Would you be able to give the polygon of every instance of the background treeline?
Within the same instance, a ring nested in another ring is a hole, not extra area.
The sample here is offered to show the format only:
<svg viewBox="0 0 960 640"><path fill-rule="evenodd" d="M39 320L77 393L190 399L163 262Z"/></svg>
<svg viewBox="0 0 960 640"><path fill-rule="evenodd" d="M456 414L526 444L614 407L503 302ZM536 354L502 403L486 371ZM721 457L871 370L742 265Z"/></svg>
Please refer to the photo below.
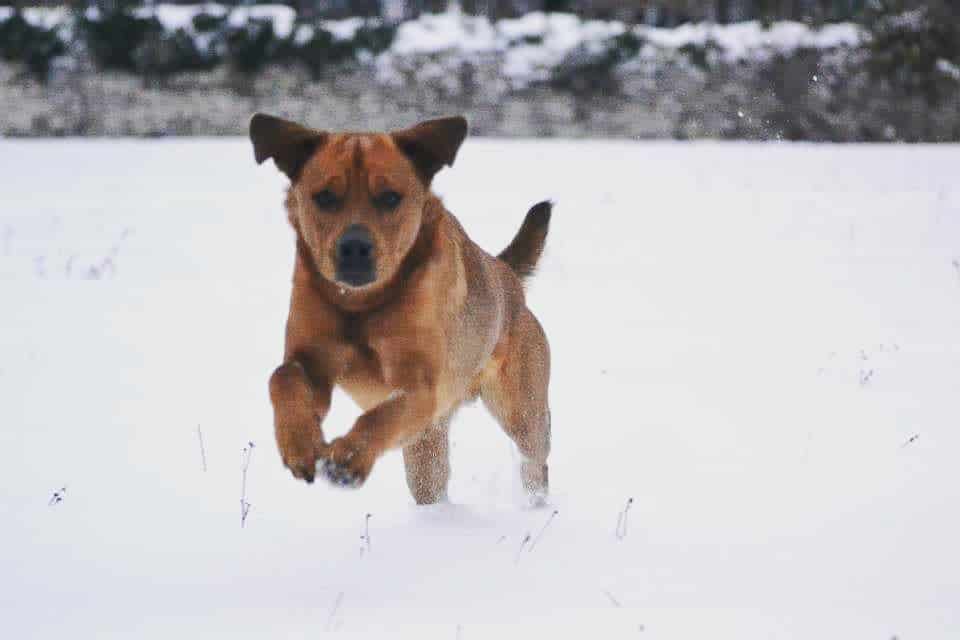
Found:
<svg viewBox="0 0 960 640"><path fill-rule="evenodd" d="M98 0L67 5L0 7L0 135L175 135L235 133L246 112L276 100L276 110L302 110L305 118L322 105L325 119L335 119L347 127L381 117L407 121L433 112L471 112L479 129L491 135L709 137L760 139L960 141L960 2L953 0L672 0L637 2L637 11L625 15L626 2L511 2L464 0L457 5L462 13L495 16L540 9L642 25L662 25L668 8L673 21L716 22L762 18L757 22L718 28L681 27L708 35L671 49L656 45L653 29L601 27L599 37L553 61L546 74L533 74L519 87L506 80L504 57L470 54L447 48L410 53L409 28L421 29L434 18L408 22L424 12L449 8L445 2L300 2L294 7L218 3L189 9L172 18L169 4L144 4L123 0ZM799 18L819 33L822 19L849 18L842 31L861 34L842 46L778 47L778 36L796 28L766 19ZM537 61L550 49L543 36L528 32L507 46ZM755 55L728 56L742 29L772 44ZM712 39L711 32L724 34L725 42Z"/></svg>
<svg viewBox="0 0 960 640"><path fill-rule="evenodd" d="M392 21L416 18L426 12L443 12L455 4L467 14L487 16L492 19L515 17L535 11L572 13L586 18L615 19L667 27L691 21L709 20L724 24L747 20L789 20L819 22L855 19L878 2L874 0L275 0L262 0L263 4L282 4L294 9L301 15L314 18L377 17ZM82 0L66 3L61 0L2 0L0 6L29 7L91 4ZM227 0L225 5L258 4L243 0ZM189 4L192 0L181 0L175 4Z"/></svg>
<svg viewBox="0 0 960 640"><path fill-rule="evenodd" d="M302 65L316 74L329 66L351 61L364 53L375 55L391 44L396 27L379 20L368 21L357 27L349 38L340 38L312 21L306 20L290 33L280 36L275 29L275 21L268 16L253 14L238 17L230 11L201 11L192 16L189 25L171 29L164 26L151 6L131 0L108 0L70 6L61 21L51 24L29 19L19 6L5 18L0 17L0 57L6 61L23 63L25 70L41 81L46 78L55 59L68 58L81 65L87 62L102 70L116 70L140 74L147 79L160 78L173 73L212 69L224 64L243 74L255 74L271 63Z"/></svg>
<svg viewBox="0 0 960 640"><path fill-rule="evenodd" d="M691 20L713 20L722 24L751 19L832 21L853 19L871 4L873 0L460 0L456 2L464 12L474 15L484 15L493 19L518 16L534 11L565 12L591 18L612 18L641 22L654 26L671 26ZM300 14L313 17L340 18L349 16L376 17L398 20L414 18L426 12L440 12L448 9L453 2L449 0L280 0L271 3L293 7ZM60 0L4 0L0 6L53 6L82 3L65 3ZM242 4L244 0L232 0L222 4ZM188 4L191 0L184 0L178 4Z"/></svg>
<svg viewBox="0 0 960 640"><path fill-rule="evenodd" d="M399 0L392 5L388 0L292 0L286 4L296 10L298 27L283 35L276 33L274 20L251 13L238 20L230 11L246 9L257 3L219 3L227 12L201 12L193 16L190 26L166 29L151 7L137 0L92 0L63 5L65 19L58 23L26 19L22 1L0 16L0 59L23 64L25 70L42 80L48 74L52 61L63 56L86 57L99 69L128 71L154 78L177 72L211 69L224 64L241 73L254 74L269 64L298 64L318 76L327 68L378 54L390 47L397 27L397 17L408 20L427 10L437 11L449 8L449 1ZM617 18L660 26L707 19L720 23L759 18L766 22L781 19L802 20L815 25L827 20L856 20L871 34L872 68L908 84L925 84L924 74L932 73L940 60L957 62L957 49L960 45L960 3L955 0L628 0L615 2L611 0L465 0L457 4L463 12L495 16L520 14L537 9L570 12L593 18ZM338 37L323 26L322 19L359 15L368 19L348 37Z"/></svg>

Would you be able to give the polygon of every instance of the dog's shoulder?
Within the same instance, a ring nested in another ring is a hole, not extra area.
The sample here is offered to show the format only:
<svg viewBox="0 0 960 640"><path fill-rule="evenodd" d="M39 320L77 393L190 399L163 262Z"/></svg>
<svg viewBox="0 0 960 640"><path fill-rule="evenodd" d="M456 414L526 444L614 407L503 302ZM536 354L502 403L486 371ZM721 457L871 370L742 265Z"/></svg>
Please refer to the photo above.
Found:
<svg viewBox="0 0 960 640"><path fill-rule="evenodd" d="M446 262L443 291L447 309L453 314L466 313L479 316L500 315L505 321L513 316L515 311L526 303L522 284L516 273L504 262L485 250L471 238L456 216L444 208L441 239L449 256Z"/></svg>

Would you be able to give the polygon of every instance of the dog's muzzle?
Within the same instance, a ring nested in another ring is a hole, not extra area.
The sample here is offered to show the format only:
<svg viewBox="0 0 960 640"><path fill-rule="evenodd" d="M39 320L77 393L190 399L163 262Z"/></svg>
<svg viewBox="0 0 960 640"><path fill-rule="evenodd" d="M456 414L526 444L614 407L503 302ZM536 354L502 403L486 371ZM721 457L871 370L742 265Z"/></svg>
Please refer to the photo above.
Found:
<svg viewBox="0 0 960 640"><path fill-rule="evenodd" d="M376 276L376 268L373 241L369 231L365 226L354 224L347 228L336 242L336 277L338 281L353 286L361 286L374 281Z"/></svg>

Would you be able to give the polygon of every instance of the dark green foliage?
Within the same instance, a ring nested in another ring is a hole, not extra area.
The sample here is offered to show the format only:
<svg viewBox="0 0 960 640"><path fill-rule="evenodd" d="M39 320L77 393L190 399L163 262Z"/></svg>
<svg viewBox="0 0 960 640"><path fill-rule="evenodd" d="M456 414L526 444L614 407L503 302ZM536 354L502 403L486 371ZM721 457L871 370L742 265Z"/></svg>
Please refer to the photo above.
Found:
<svg viewBox="0 0 960 640"><path fill-rule="evenodd" d="M82 14L78 21L78 29L94 60L100 68L133 71L137 71L136 51L151 37L158 38L163 31L161 23L153 17L142 17L136 14L134 5L126 3L105 3L94 16Z"/></svg>
<svg viewBox="0 0 960 640"><path fill-rule="evenodd" d="M397 27L392 25L387 25L376 23L369 23L361 26L354 35L353 42L353 48L357 51L365 50L375 55L379 54L390 48L396 35Z"/></svg>
<svg viewBox="0 0 960 640"><path fill-rule="evenodd" d="M31 74L42 80L47 77L52 60L66 52L66 47L55 28L50 29L34 26L27 22L20 11L15 11L10 18L0 23L0 58L9 61L22 62Z"/></svg>
<svg viewBox="0 0 960 640"><path fill-rule="evenodd" d="M627 31L610 39L607 46L606 51L605 58L608 64L615 66L621 64L634 57L639 53L644 44L644 40L631 31Z"/></svg>
<svg viewBox="0 0 960 640"><path fill-rule="evenodd" d="M374 55L381 53L389 48L395 36L396 28L376 23L370 23L359 26L352 39L346 40L337 39L334 34L321 27L308 24L302 26L310 29L310 37L299 42L294 38L299 29L295 27L290 37L279 45L276 55L278 61L299 63L305 67L315 79L320 78L325 70L349 63L357 59L361 52L368 52Z"/></svg>
<svg viewBox="0 0 960 640"><path fill-rule="evenodd" d="M280 43L275 34L272 21L265 19L251 19L237 27L228 27L224 39L226 50L226 60L236 70L245 74L253 74L261 70L274 59L280 48Z"/></svg>
<svg viewBox="0 0 960 640"><path fill-rule="evenodd" d="M217 15L206 13L199 13L192 20L192 31L181 27L173 31L150 31L133 53L133 57L136 71L149 77L163 77L180 72L209 70L223 62L224 46L223 41L227 33L226 26L226 15ZM203 34L201 39L196 38L194 34ZM202 42L203 47L197 46Z"/></svg>
<svg viewBox="0 0 960 640"><path fill-rule="evenodd" d="M318 79L328 67L340 64L353 59L354 51L349 42L336 40L333 34L323 28L315 27L310 38L299 44L290 42L287 49L289 53L285 56L302 64L310 73L313 78Z"/></svg>
<svg viewBox="0 0 960 640"><path fill-rule="evenodd" d="M782 19L781 8L780 3L776 0L756 0L754 8L754 15L761 23L764 28L768 29L776 19Z"/></svg>
<svg viewBox="0 0 960 640"><path fill-rule="evenodd" d="M709 71L715 58L715 54L719 53L720 47L713 39L707 39L703 45L690 43L680 47L679 51L689 58L690 62L695 66L704 71Z"/></svg>
<svg viewBox="0 0 960 640"><path fill-rule="evenodd" d="M196 15L192 18L192 23L194 30L198 33L208 33L220 31L226 22L227 14L221 15L216 15L204 12Z"/></svg>
<svg viewBox="0 0 960 640"><path fill-rule="evenodd" d="M570 12L574 9L574 4L573 0L545 0L544 5L544 12Z"/></svg>
<svg viewBox="0 0 960 640"><path fill-rule="evenodd" d="M147 76L167 76L177 72L207 70L211 69L219 63L219 56L199 50L193 37L182 28L171 33L167 32L151 35L134 53L134 60L137 71Z"/></svg>
<svg viewBox="0 0 960 640"><path fill-rule="evenodd" d="M952 0L928 0L922 3L905 0L879 0L868 7L863 21L869 33L867 70L876 81L887 83L902 90L908 95L922 95L932 103L937 103L949 95L956 95L956 80L943 72L944 62L955 66L960 65L960 5Z"/></svg>
<svg viewBox="0 0 960 640"><path fill-rule="evenodd" d="M618 66L637 55L643 45L643 39L629 30L608 39L599 52L592 52L583 47L579 48L572 53L554 69L550 84L556 88L578 93L600 92L606 94L619 92L619 84L615 73Z"/></svg>
<svg viewBox="0 0 960 640"><path fill-rule="evenodd" d="M325 69L354 61L363 52L376 55L388 49L394 40L396 27L372 21L360 26L351 39L341 40L320 26L312 26L309 39L297 43L293 34L285 38L278 37L271 20L266 18L248 18L243 24L230 24L229 14L201 13L193 17L191 28L166 31L157 19L131 0L100 0L95 12L77 12L76 32L98 68L125 71L155 77L179 72L211 69L222 63L228 63L235 71L248 76L257 74L270 64L302 64L317 79ZM56 29L46 29L29 24L17 10L7 19L0 22L0 59L24 63L30 71L40 77L46 76L53 58L64 54L67 48Z"/></svg>
<svg viewBox="0 0 960 640"><path fill-rule="evenodd" d="M224 26L224 20L211 16L198 16L199 20L194 20L194 27L199 32L209 31L214 35L214 43L223 42L224 58L235 69L246 74L255 74L271 63L287 64L296 63L303 65L315 79L321 77L325 70L351 62L364 50L375 55L387 50L392 43L396 32L395 27L373 23L361 25L350 40L337 39L331 32L319 26L312 26L308 23L296 25L288 37L282 39L276 35L271 21L264 19L251 19L240 26ZM303 26L311 30L308 38L299 40L296 36Z"/></svg>

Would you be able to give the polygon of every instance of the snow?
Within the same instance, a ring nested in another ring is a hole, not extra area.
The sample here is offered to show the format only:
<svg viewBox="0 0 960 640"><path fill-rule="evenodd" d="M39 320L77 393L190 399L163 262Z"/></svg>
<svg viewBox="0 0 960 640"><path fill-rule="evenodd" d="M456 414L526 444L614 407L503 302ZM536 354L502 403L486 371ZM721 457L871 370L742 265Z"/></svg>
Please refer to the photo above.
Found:
<svg viewBox="0 0 960 640"><path fill-rule="evenodd" d="M138 12L141 17L154 15L166 31L172 32L182 28L188 32L193 32L193 19L200 14L221 17L227 13L227 7L214 3L204 3L202 4L183 5L167 4L157 4L152 7L143 7Z"/></svg>
<svg viewBox="0 0 960 640"><path fill-rule="evenodd" d="M485 19L453 13L429 14L400 25L394 45L378 59L379 77L386 82L401 82L403 75L395 69L407 67L409 58L417 56L443 56L445 63L434 71L438 74L450 74L464 61L476 62L481 56L503 55L503 73L513 87L520 88L549 78L550 72L568 56L580 49L596 54L613 38L629 31L656 49L672 51L688 46L706 46L709 42L718 47L725 60L733 62L748 59L763 59L775 54L788 54L799 48L828 49L857 46L863 40L859 26L847 23L829 24L818 30L798 22L779 22L766 29L757 21L726 25L705 23L689 24L670 29L637 26L631 28L619 21L583 20L573 15L534 12L515 19L505 19L492 24ZM655 53L648 49L643 53L648 56Z"/></svg>
<svg viewBox="0 0 960 640"><path fill-rule="evenodd" d="M32 25L48 29L61 24L69 18L70 12L68 8L64 7L26 7L22 9L22 14L25 21ZM14 15L14 8L5 6L0 8L0 21L5 21Z"/></svg>
<svg viewBox="0 0 960 640"><path fill-rule="evenodd" d="M418 20L406 22L400 25L391 49L394 54L402 56L423 53L433 53L454 50L469 52L481 52L493 49L496 45L495 35L491 25L487 20L455 14L426 14Z"/></svg>
<svg viewBox="0 0 960 640"><path fill-rule="evenodd" d="M892 30L917 31L921 30L930 18L926 7L905 11L892 15L884 16L883 23L886 28Z"/></svg>
<svg viewBox="0 0 960 640"><path fill-rule="evenodd" d="M0 511L3 515L0 597L8 637L132 638L306 637L329 630L370 638L600 637L605 638L956 638L960 633L960 484L957 473L960 354L960 146L844 146L468 140L454 169L439 174L435 186L475 240L491 251L506 245L530 204L549 196L558 204L544 262L530 289L529 304L544 323L553 350L551 506L537 511L520 506L509 442L480 407L462 410L454 426L452 504L425 509L411 505L398 452L379 461L367 486L354 492L296 482L283 469L274 445L266 381L281 355L294 243L280 206L285 180L270 166L257 167L245 140L3 141L0 257L3 327L0 337ZM339 393L325 427L332 436L345 431L358 411ZM249 517L240 528L241 450L255 442L246 482ZM631 496L627 535L616 537L618 516ZM197 427L202 431L207 471L203 470ZM369 549L361 539L369 512Z"/></svg>
<svg viewBox="0 0 960 640"><path fill-rule="evenodd" d="M338 20L329 20L321 22L321 26L328 31L338 40L348 41L353 39L357 31L367 24L367 20L355 17Z"/></svg>
<svg viewBox="0 0 960 640"><path fill-rule="evenodd" d="M941 72L956 81L960 81L960 67L959 67L948 60L941 58L936 61L935 67Z"/></svg>
<svg viewBox="0 0 960 640"><path fill-rule="evenodd" d="M504 20L498 23L498 28L506 41L512 45L507 52L503 71L515 86L522 86L534 80L546 80L549 76L549 71L559 65L564 58L579 47L586 47L593 54L607 40L626 31L625 26L620 22L581 21L574 16L561 14L529 14L515 20ZM522 41L522 37L541 39L540 44L514 44Z"/></svg>
<svg viewBox="0 0 960 640"><path fill-rule="evenodd" d="M565 55L579 46L596 44L627 31L629 27L618 21L582 20L574 15L532 12L519 18L501 20L492 25L485 19L455 13L429 14L401 25L390 54L400 56L448 51L467 52L506 51L515 47L527 48L524 40L534 38L543 41L536 45L556 63ZM784 21L775 23L767 30L757 21L725 25L706 23L691 23L672 28L633 27L633 33L660 47L677 49L690 45L704 46L708 42L714 42L731 60L742 59L763 51L787 53L799 48L833 48L858 46L863 36L858 26L850 23L829 24L817 30L798 22Z"/></svg>
<svg viewBox="0 0 960 640"><path fill-rule="evenodd" d="M282 5L248 5L233 8L229 13L228 21L232 27L241 27L253 20L260 20L272 22L275 34L282 39L288 37L292 31L296 15L295 9Z"/></svg>
<svg viewBox="0 0 960 640"><path fill-rule="evenodd" d="M859 46L863 36L859 27L850 23L828 24L817 30L799 22L783 21L774 23L766 30L758 20L739 23L719 26L707 23L694 23L682 25L672 29L658 28L644 28L641 32L651 42L661 47L678 49L688 45L705 46L708 42L717 45L727 60L735 61L764 56L774 53L787 54L801 48L827 49Z"/></svg>

